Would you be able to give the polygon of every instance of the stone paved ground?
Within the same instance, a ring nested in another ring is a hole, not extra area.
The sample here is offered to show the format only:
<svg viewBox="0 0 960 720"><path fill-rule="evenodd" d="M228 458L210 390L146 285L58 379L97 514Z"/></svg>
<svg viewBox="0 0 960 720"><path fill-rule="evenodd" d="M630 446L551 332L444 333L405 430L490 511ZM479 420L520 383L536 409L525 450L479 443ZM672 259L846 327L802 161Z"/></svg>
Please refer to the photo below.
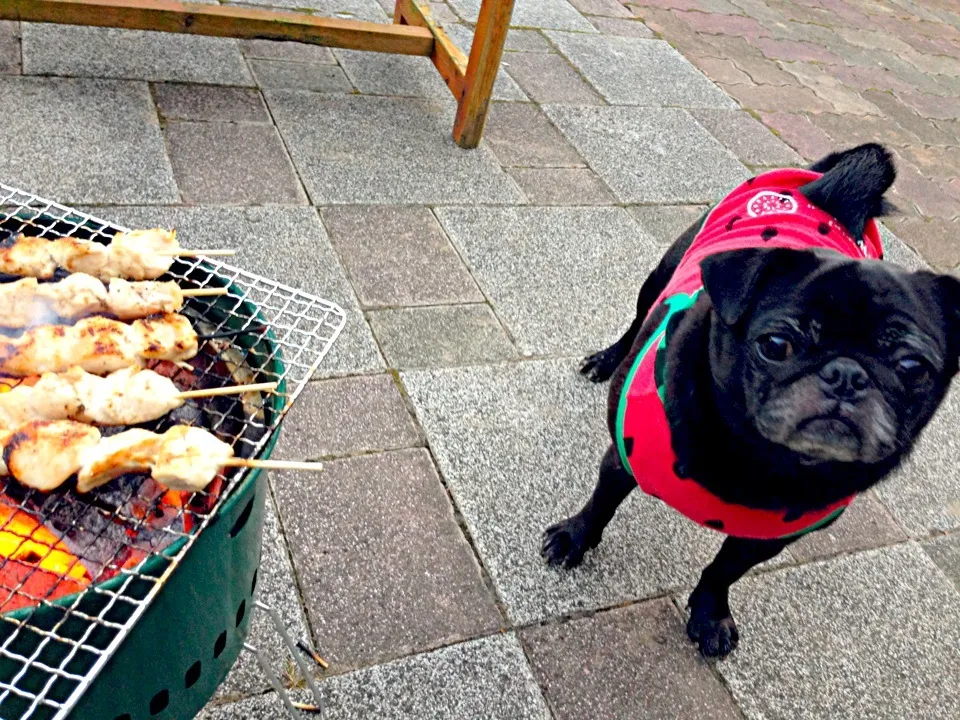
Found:
<svg viewBox="0 0 960 720"><path fill-rule="evenodd" d="M955 718L960 716L960 480L960 397L953 395L902 474L856 504L835 527L804 541L737 587L732 597L745 639L735 655L721 664L700 660L683 634L683 597L720 540L636 493L609 529L606 543L572 574L543 567L536 552L542 526L576 509L591 485L604 444L603 391L576 376L576 358L612 339L628 317L636 287L668 241L710 202L755 169L795 163L864 139L885 140L899 155L898 202L905 214L890 221L889 255L902 263L952 269L960 262L956 215L960 212L960 16L951 0L569 0L519 0L486 137L478 151L462 152L449 139L454 105L428 61L282 44L14 24L0 26L0 179L127 224L176 226L187 244L236 246L239 264L343 304L350 318L345 334L287 422L278 457L328 460L324 476L274 475L260 589L295 635L311 639L332 664L322 683L329 718ZM202 718L280 718L280 706L250 659L244 657ZM387 22L387 0L255 0ZM466 47L480 0L431 4L456 41ZM253 638L286 674L280 646L258 617Z"/></svg>

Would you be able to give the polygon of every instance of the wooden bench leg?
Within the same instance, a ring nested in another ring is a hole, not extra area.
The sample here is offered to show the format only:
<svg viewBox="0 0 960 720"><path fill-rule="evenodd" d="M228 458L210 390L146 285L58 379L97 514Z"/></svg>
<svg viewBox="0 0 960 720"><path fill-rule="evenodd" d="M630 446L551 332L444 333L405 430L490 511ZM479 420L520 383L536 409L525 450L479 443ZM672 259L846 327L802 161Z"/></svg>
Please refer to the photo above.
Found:
<svg viewBox="0 0 960 720"><path fill-rule="evenodd" d="M469 149L477 147L483 132L493 88L498 71L512 13L514 0L483 0L480 11L467 66L463 92L459 98L453 134L455 140L460 147Z"/></svg>

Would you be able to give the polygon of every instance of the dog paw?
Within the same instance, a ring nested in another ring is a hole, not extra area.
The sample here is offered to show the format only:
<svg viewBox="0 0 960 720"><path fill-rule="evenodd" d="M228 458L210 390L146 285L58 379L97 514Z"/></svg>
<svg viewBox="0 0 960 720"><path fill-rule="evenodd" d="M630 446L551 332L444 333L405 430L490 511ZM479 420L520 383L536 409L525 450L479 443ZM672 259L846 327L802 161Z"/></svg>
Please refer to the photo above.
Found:
<svg viewBox="0 0 960 720"><path fill-rule="evenodd" d="M588 357L581 361L579 368L580 373L592 382L597 383L605 382L612 376L618 366L621 359L618 353L609 348L596 353Z"/></svg>
<svg viewBox="0 0 960 720"><path fill-rule="evenodd" d="M687 624L687 633L690 639L697 644L701 654L707 657L724 658L737 647L739 639L739 632L733 619L730 615L718 619L701 616L692 615Z"/></svg>
<svg viewBox="0 0 960 720"><path fill-rule="evenodd" d="M584 521L577 516L573 516L547 528L544 533L541 548L541 555L547 564L559 566L569 569L573 568L581 563L586 552L597 544L598 540L594 540Z"/></svg>

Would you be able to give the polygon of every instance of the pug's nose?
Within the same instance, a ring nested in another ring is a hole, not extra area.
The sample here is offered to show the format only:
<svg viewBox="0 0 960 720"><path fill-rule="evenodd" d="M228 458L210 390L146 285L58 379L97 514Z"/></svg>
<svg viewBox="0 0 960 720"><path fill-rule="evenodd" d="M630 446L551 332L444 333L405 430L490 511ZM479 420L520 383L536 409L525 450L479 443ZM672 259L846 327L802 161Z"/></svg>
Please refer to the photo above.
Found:
<svg viewBox="0 0 960 720"><path fill-rule="evenodd" d="M836 398L842 400L857 399L863 395L870 384L869 376L859 363L849 358L837 358L828 363L820 370L819 374L824 391Z"/></svg>

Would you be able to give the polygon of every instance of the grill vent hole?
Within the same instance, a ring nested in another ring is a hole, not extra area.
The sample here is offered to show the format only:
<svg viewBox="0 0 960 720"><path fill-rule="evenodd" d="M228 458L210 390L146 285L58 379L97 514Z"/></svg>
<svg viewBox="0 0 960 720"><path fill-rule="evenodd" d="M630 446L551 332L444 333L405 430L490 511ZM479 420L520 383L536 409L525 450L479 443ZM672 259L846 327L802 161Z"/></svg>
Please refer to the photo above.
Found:
<svg viewBox="0 0 960 720"><path fill-rule="evenodd" d="M200 678L202 666L200 661L197 661L188 669L185 675L185 688L191 688L198 680Z"/></svg>
<svg viewBox="0 0 960 720"><path fill-rule="evenodd" d="M116 717L115 720L132 720L132 716L128 713L126 713Z"/></svg>
<svg viewBox="0 0 960 720"><path fill-rule="evenodd" d="M224 630L218 637L215 644L214 649L214 657L215 659L219 657L225 649L227 640L227 634Z"/></svg>
<svg viewBox="0 0 960 720"><path fill-rule="evenodd" d="M150 711L151 715L157 715L167 707L169 703L169 692L166 690L162 690L153 697L150 702Z"/></svg>
<svg viewBox="0 0 960 720"><path fill-rule="evenodd" d="M229 532L229 536L232 538L237 536L245 526L251 515L255 498L256 497L250 499L233 526Z"/></svg>
<svg viewBox="0 0 960 720"><path fill-rule="evenodd" d="M255 594L256 589L258 580L258 567L254 573L252 582L251 587L251 597Z"/></svg>
<svg viewBox="0 0 960 720"><path fill-rule="evenodd" d="M246 607L245 601L241 601L236 614L236 626L239 627L243 620L245 615Z"/></svg>

